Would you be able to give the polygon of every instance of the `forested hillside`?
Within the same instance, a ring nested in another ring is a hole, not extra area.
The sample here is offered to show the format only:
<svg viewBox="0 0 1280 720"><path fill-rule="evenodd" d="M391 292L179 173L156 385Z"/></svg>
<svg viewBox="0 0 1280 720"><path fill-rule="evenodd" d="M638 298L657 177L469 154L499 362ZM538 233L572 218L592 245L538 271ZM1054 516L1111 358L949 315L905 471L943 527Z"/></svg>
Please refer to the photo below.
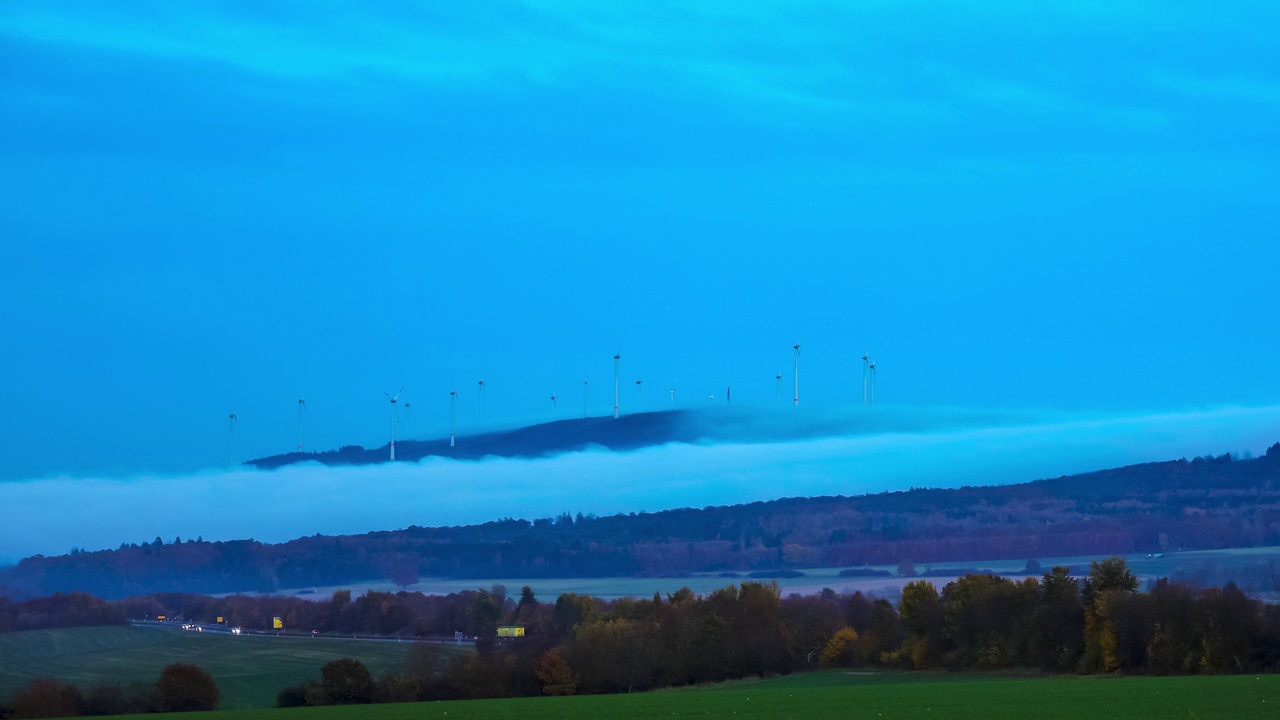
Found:
<svg viewBox="0 0 1280 720"><path fill-rule="evenodd" d="M562 516L531 521L508 519L467 527L407 529L350 536L313 536L271 546L250 540L226 542L162 540L125 545L116 550L30 558L0 572L0 593L18 599L76 590L111 598L155 592L214 593L342 584L387 577L409 585L422 575L473 578L623 576L880 564L1044 557L1280 545L1280 447L1278 443L1262 458L1238 461L1228 456L1147 464L1009 486L896 492L856 497L822 497L605 517Z"/></svg>

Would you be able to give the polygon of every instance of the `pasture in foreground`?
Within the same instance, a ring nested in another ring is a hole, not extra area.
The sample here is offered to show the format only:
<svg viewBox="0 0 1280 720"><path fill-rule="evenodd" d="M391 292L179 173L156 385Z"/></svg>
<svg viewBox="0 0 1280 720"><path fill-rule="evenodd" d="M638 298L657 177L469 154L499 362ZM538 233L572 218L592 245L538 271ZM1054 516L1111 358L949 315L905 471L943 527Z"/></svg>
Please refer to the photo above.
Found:
<svg viewBox="0 0 1280 720"><path fill-rule="evenodd" d="M44 630L0 634L0 701L9 698L14 690L34 677L51 676L84 688L103 683L154 682L163 668L173 662L193 662L212 674L221 691L223 708L271 708L281 688L320 678L320 668L331 660L348 657L363 661L375 677L385 671L405 669L410 643L363 641L323 638L273 637L187 632L174 628L109 626Z"/></svg>
<svg viewBox="0 0 1280 720"><path fill-rule="evenodd" d="M739 681L711 686L631 694L234 711L183 714L184 720L435 720L475 720L498 718L593 720L604 717L614 720L681 717L784 720L864 718L950 720L1012 720L1032 717L1050 720L1078 720L1082 718L1149 719L1182 718L1275 719L1280 702L1280 676L1116 677L1075 677L1023 678L999 676L893 673L865 674L831 671L763 680Z"/></svg>

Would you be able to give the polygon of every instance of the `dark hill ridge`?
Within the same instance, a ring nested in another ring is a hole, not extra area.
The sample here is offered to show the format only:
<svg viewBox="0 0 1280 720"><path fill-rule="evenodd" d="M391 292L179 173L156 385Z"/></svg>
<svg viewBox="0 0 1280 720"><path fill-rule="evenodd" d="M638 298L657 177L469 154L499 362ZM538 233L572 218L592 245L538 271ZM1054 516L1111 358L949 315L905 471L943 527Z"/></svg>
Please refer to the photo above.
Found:
<svg viewBox="0 0 1280 720"><path fill-rule="evenodd" d="M27 559L0 572L0 593L22 598L78 590L108 598L167 591L213 593L345 584L366 580L428 576L474 577L593 577L768 570L898 563L1012 559L1280 545L1280 447L1278 443L1262 458L1236 461L1229 456L1151 463L1016 485L883 493L856 497L797 498L732 506L598 517L568 516L533 521L506 519L473 526L407 529L338 537L312 536L272 546L252 541L128 545L116 550Z"/></svg>
<svg viewBox="0 0 1280 720"><path fill-rule="evenodd" d="M625 451L672 442L695 442L703 438L694 423L686 422L687 411L673 410L627 414L616 419L608 416L563 420L506 430L461 436L456 446L451 448L447 437L433 440L397 440L396 455L398 461L415 461L430 457L476 460L486 457L535 458L599 447L616 451ZM352 445L337 450L308 453L294 452L247 461L246 465L269 469L310 461L330 465L364 465L389 462L389 445L369 449Z"/></svg>
<svg viewBox="0 0 1280 720"><path fill-rule="evenodd" d="M458 435L456 447L449 447L448 436L430 440L396 440L397 461L416 461L430 456L472 461L486 457L539 458L597 447L615 451L628 451L662 444L707 442L766 443L890 433L912 433L1022 425L1040 420L1033 414L1007 411L934 408L923 409L882 407L870 413L864 408L807 408L801 412L775 412L745 405L632 413L615 418L608 416L561 420L512 429ZM244 464L268 470L299 462L317 462L327 465L363 465L389 462L388 445L370 448L351 445L335 450L307 453L294 452L251 460Z"/></svg>

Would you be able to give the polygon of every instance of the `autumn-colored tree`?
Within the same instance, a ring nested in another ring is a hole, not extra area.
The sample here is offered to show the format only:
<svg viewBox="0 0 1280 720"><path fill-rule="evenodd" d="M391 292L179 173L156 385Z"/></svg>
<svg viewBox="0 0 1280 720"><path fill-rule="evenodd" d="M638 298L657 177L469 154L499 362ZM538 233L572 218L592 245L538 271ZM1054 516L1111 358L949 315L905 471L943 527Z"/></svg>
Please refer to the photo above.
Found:
<svg viewBox="0 0 1280 720"><path fill-rule="evenodd" d="M560 645L549 650L539 657L534 670L535 675L543 684L542 692L547 695L573 695L577 688L578 678L573 674L565 656L565 648Z"/></svg>
<svg viewBox="0 0 1280 720"><path fill-rule="evenodd" d="M821 652L820 661L825 667L848 667L856 665L858 633L851 628L846 627L839 630L832 636Z"/></svg>
<svg viewBox="0 0 1280 720"><path fill-rule="evenodd" d="M792 647L793 655L808 662L818 662L820 653L836 632L846 625L840 611L839 605L833 598L822 595L804 596L793 594L782 600L782 616Z"/></svg>
<svg viewBox="0 0 1280 720"><path fill-rule="evenodd" d="M942 651L943 610L935 586L927 581L920 580L907 583L903 588L899 603L899 614L907 633L907 638L903 647L907 664L914 669L925 669L935 667L940 663Z"/></svg>
<svg viewBox="0 0 1280 720"><path fill-rule="evenodd" d="M1123 609L1129 609L1124 603L1125 596L1136 592L1139 582L1127 567L1123 558L1115 557L1100 561L1091 562L1090 573L1084 584L1083 593L1086 604L1084 631L1085 647L1080 667L1083 672L1113 672L1121 668L1121 653L1124 649L1117 634L1115 615Z"/></svg>

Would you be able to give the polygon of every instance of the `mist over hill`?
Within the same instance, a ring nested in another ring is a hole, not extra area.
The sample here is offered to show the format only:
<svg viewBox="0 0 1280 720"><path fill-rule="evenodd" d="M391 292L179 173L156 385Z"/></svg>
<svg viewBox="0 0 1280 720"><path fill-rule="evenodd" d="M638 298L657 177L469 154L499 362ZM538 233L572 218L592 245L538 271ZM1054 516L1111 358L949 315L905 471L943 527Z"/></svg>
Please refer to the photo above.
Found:
<svg viewBox="0 0 1280 720"><path fill-rule="evenodd" d="M971 410L933 407L926 412L911 408L809 408L797 413L789 406L774 408L725 405L717 408L668 410L560 420L522 427L459 435L452 447L448 436L431 439L396 439L396 462L411 462L431 458L478 460L486 458L538 458L591 449L628 451L671 443L704 443L721 442L762 443L889 433L917 432L989 426L993 424L1016 425L1042 419L1045 414L1028 411ZM250 460L243 464L265 470L306 462L335 466L369 465L390 462L389 443L371 449L352 444L330 451L292 452Z"/></svg>
<svg viewBox="0 0 1280 720"><path fill-rule="evenodd" d="M214 593L342 584L390 577L413 583L422 575L470 578L619 576L792 569L873 564L1042 557L1203 549L1280 544L1280 447L1277 443L1262 458L1238 460L1226 455L1146 464L1014 485L890 492L853 497L831 496L595 517L581 514L529 520L506 519L461 527L417 527L358 535L304 537L284 543L187 541L128 543L115 550L27 558L0 573L0 593L20 598L81 589L108 598L167 591Z"/></svg>
<svg viewBox="0 0 1280 720"><path fill-rule="evenodd" d="M409 460L397 446L397 462L384 462L386 447L317 455L281 456L271 460L273 469L240 464L175 475L60 476L0 482L0 506L6 509L8 522L0 524L0 561L77 551L96 551L178 537L225 541L250 538L272 544L314 534L337 536L400 528L477 525L499 518L548 518L566 513L601 516L770 501L788 497L854 496L897 490L1009 484L1167 458L1187 458L1230 451L1237 459L1263 452L1280 430L1280 406L1119 415L883 406L834 409L780 404L776 407L734 406L592 418L458 436L455 449L444 441L409 438L406 451L442 453Z"/></svg>
<svg viewBox="0 0 1280 720"><path fill-rule="evenodd" d="M417 461L429 457L475 460L487 457L532 458L583 450L593 446L617 451L630 450L671 442L693 442L701 439L694 422L689 422L687 411L667 411L624 415L618 418L596 417L557 421L514 429L466 435L461 445L450 446L449 438L426 440L398 439L395 444L397 461ZM325 465L367 465L391 461L389 445L373 448L350 445L335 450L314 452L293 452L251 460L244 464L263 469L272 469L303 462L318 462Z"/></svg>

